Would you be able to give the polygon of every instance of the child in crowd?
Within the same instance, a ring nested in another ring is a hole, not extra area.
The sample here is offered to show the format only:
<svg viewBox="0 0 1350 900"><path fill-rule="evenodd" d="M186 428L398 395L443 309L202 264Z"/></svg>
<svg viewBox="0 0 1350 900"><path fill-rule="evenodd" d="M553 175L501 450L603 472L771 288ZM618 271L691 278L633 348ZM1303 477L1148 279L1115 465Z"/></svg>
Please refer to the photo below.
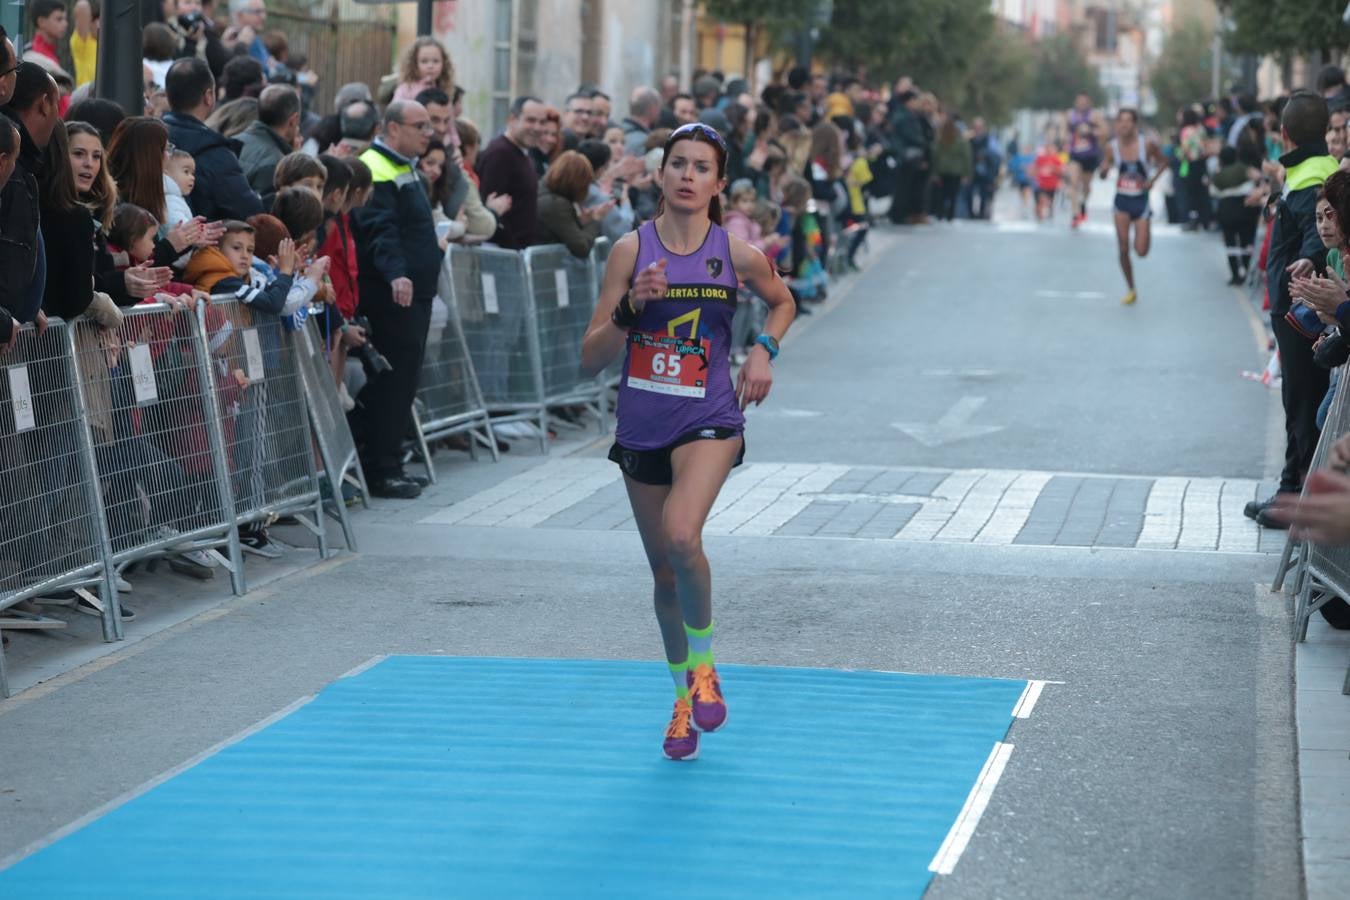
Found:
<svg viewBox="0 0 1350 900"><path fill-rule="evenodd" d="M184 275L199 288L217 296L228 294L252 311L251 317L235 307L222 305L233 331L257 330L265 364L275 353L273 330L266 326L270 317L285 315L301 260L290 237L278 237L275 249L275 267L255 268L257 228L246 222L232 220L224 223L224 234L217 246L204 248L194 253ZM235 496L241 510L260 506L265 488L263 484L268 385L266 378L256 384L239 377L240 363L246 361L243 345L235 348L233 364L227 363L220 374L226 385L231 377L245 389L243 398L232 406L226 428L235 486ZM280 557L282 551L269 535L264 522L253 522L240 527L239 540L246 551L268 558ZM277 222L275 231L284 235L284 228Z"/></svg>
<svg viewBox="0 0 1350 900"><path fill-rule="evenodd" d="M115 208L107 240L108 249L113 259L115 270L121 272L129 268L154 262L161 229L153 214L141 207L130 203L121 203ZM193 288L191 284L171 281L158 290L156 297L148 298L148 303L161 299L185 297L190 304L206 296Z"/></svg>
<svg viewBox="0 0 1350 900"><path fill-rule="evenodd" d="M184 273L184 278L198 289L214 295L232 295L256 311L278 315L286 308L287 300L299 262L293 243L287 238L279 243L276 255L275 279L269 284L254 283L253 262L256 239L254 226L242 221L230 220L223 223L225 232L217 246L203 248L194 253Z"/></svg>
<svg viewBox="0 0 1350 900"><path fill-rule="evenodd" d="M449 93L453 82L453 68L449 55L439 41L430 37L417 38L403 55L400 71L400 81L393 94L393 100L415 100L418 94L427 89L434 88Z"/></svg>
<svg viewBox="0 0 1350 900"><path fill-rule="evenodd" d="M89 0L77 0L72 9L72 16L75 28L70 37L70 49L74 67L75 83L77 88L94 81L96 68L99 26L99 8L91 4Z"/></svg>
<svg viewBox="0 0 1350 900"><path fill-rule="evenodd" d="M53 66L60 68L59 46L66 34L68 28L67 7L64 0L33 0L29 8L29 14L33 29L33 34L29 53L40 55Z"/></svg>
<svg viewBox="0 0 1350 900"><path fill-rule="evenodd" d="M779 266L787 271L787 283L798 303L798 314L810 314L801 300L825 300L827 275L820 260L820 252L823 240L816 217L810 184L800 176L791 176L782 183L782 204L783 220L779 230L791 235L786 256Z"/></svg>
<svg viewBox="0 0 1350 900"><path fill-rule="evenodd" d="M852 158L847 170L845 180L850 204L842 219L843 233L847 240L847 266L857 272L856 255L868 233L869 223L868 199L865 189L874 179L861 136L856 129L848 133L847 148Z"/></svg>
<svg viewBox="0 0 1350 900"><path fill-rule="evenodd" d="M757 192L753 182L748 179L740 179L731 185L729 194L730 201L724 216L723 226L727 231L764 252L772 259L776 257L781 242L777 234L772 234L772 248L761 227L753 216L758 201Z"/></svg>
<svg viewBox="0 0 1350 900"><path fill-rule="evenodd" d="M1041 147L1033 163L1034 176L1036 187L1036 211L1038 220L1046 220L1052 217L1054 205L1061 183L1064 164L1060 154L1053 145L1047 144Z"/></svg>
<svg viewBox="0 0 1350 900"><path fill-rule="evenodd" d="M274 173L274 186L278 193L289 187L300 187L309 189L317 196L322 197L327 175L324 165L316 158L301 152L294 152L283 157L278 163Z"/></svg>
<svg viewBox="0 0 1350 900"><path fill-rule="evenodd" d="M195 187L196 162L192 155L186 151L175 148L165 162L163 180L166 205L166 227L171 228L181 223L192 219L193 215L185 198L190 195Z"/></svg>
<svg viewBox="0 0 1350 900"><path fill-rule="evenodd" d="M346 161L322 154L320 160L327 172L323 204L324 220L316 236L318 254L329 261L329 284L333 298L322 325L330 363L344 408L350 411L355 406L345 387L346 360L348 351L366 343L364 329L348 321L355 316L359 298L357 283L358 269L355 242L352 235L348 210L348 199L352 191L354 162L368 173L368 168L358 161Z"/></svg>

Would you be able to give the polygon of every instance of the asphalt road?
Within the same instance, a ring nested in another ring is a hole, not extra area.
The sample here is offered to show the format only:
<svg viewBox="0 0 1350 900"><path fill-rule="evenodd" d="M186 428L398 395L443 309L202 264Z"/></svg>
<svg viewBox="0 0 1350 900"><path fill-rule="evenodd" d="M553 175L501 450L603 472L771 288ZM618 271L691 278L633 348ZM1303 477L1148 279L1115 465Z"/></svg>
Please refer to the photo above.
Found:
<svg viewBox="0 0 1350 900"><path fill-rule="evenodd" d="M1017 721L1008 739L1016 748L976 834L952 875L934 878L931 898L1293 898L1301 895L1287 602L1260 589L1272 567L1268 555L729 535L708 538L718 598L718 658L743 663L846 667L1051 680L1032 718ZM965 225L930 229L877 240L877 257L836 309L817 317L783 348L772 402L750 419L749 445L753 461L1264 478L1269 394L1238 375L1262 364L1247 315L1223 281L1219 241L1203 236L1166 236L1140 268L1141 303L1123 309L1110 236ZM644 564L630 532L449 526L419 523L437 507L433 498L362 518L362 555L330 561L156 636L0 706L0 858L169 769L382 653L648 658L660 651L645 592L632 587ZM445 504L535 464L517 457L497 468L481 463L442 496Z"/></svg>

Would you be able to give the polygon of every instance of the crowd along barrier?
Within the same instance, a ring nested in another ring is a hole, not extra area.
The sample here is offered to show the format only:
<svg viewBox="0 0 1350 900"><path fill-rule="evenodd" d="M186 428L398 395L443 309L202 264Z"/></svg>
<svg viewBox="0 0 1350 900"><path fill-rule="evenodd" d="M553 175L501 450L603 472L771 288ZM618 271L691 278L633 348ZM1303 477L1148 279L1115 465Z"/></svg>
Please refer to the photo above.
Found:
<svg viewBox="0 0 1350 900"><path fill-rule="evenodd" d="M274 315L258 314L249 306L232 298L213 297L211 303L198 306L199 321L215 371L214 384L218 414L233 493L235 525L244 526L283 516L292 517L315 535L321 556L327 556L327 538L323 526L324 512L309 421L309 413L292 324Z"/></svg>
<svg viewBox="0 0 1350 900"><path fill-rule="evenodd" d="M599 381L580 375L580 345L596 302L594 270L590 260L573 260L564 248L549 245L520 252L495 248L452 247L447 255L441 293L458 322L485 408L494 424L525 422L538 437L542 453L547 453L551 407L584 405L601 413L603 430L602 387Z"/></svg>
<svg viewBox="0 0 1350 900"><path fill-rule="evenodd" d="M588 408L597 416L602 434L606 429L604 396L605 388L599 379L581 374L581 345L597 304L596 277L591 256L579 258L560 245L530 247L523 255L535 308L535 323L541 355L540 362L543 401L546 408L581 405Z"/></svg>
<svg viewBox="0 0 1350 900"><path fill-rule="evenodd" d="M451 267L452 254L448 253L439 278L438 296L434 299L429 334L419 382L417 420L423 446L421 448L428 475L434 482L435 473L426 444L458 434L467 434L471 456L476 459L479 446L487 447L495 462L499 458L495 436L458 309Z"/></svg>
<svg viewBox="0 0 1350 900"><path fill-rule="evenodd" d="M325 352L325 344L316 319L310 318L296 335L299 370L303 382L310 422L322 467L321 476L327 495L325 506L331 516L339 522L347 549L357 550L357 542L344 497L343 486L349 479L358 490L362 505L368 507L368 488L355 443L336 389L336 381Z"/></svg>
<svg viewBox="0 0 1350 900"><path fill-rule="evenodd" d="M146 303L123 311L122 325L110 330L84 318L70 325L53 319L43 334L24 326L14 349L0 355L0 624L5 630L65 627L63 621L12 607L28 599L71 606L81 598L100 612L105 641L123 638L116 585L118 570L141 560L185 554L228 570L235 593L247 590L237 527L290 515L315 533L321 554L327 554L320 468L348 546L356 545L342 498L342 480L349 472L366 493L355 448L314 323L301 329L224 296L190 310ZM8 696L8 681L0 648L0 696Z"/></svg>
<svg viewBox="0 0 1350 900"><path fill-rule="evenodd" d="M94 462L94 452L74 358L74 330L55 318L42 334L25 325L14 348L0 356L0 618L7 629L62 627L60 620L11 609L16 603L57 592L97 585L104 640L118 640L122 636L108 532ZM3 648L0 644L0 696L9 696Z"/></svg>
<svg viewBox="0 0 1350 900"><path fill-rule="evenodd" d="M1296 541L1291 533L1286 542L1273 590L1278 592L1289 577L1296 600L1294 625L1296 641L1305 641L1311 616L1325 603L1337 597L1350 599L1350 547L1322 545ZM1310 471L1315 471L1327 465L1331 448L1340 438L1350 432L1350 385L1343 382L1338 386L1317 446ZM1346 690L1350 693L1350 671L1347 671Z"/></svg>
<svg viewBox="0 0 1350 900"><path fill-rule="evenodd" d="M606 420L616 413L617 392L622 376L625 354L619 354L601 373L598 377L605 390L603 395ZM595 242L591 254L591 263L594 274L597 303L603 286L605 270L613 247L612 242L602 237Z"/></svg>
<svg viewBox="0 0 1350 900"><path fill-rule="evenodd" d="M73 323L75 361L82 387L86 415L92 440L113 562L119 570L134 562L168 554L196 550L195 558L227 569L236 592L243 592L242 563L219 423L211 390L211 368L197 318L190 310L149 303L126 310L120 328L108 330L85 318Z"/></svg>

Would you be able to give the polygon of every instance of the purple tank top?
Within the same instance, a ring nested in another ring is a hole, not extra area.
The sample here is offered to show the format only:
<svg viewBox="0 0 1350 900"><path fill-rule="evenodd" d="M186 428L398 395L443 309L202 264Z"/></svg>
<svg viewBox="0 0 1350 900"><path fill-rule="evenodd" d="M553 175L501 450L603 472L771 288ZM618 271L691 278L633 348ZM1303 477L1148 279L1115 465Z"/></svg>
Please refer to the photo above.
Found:
<svg viewBox="0 0 1350 900"><path fill-rule="evenodd" d="M730 373L729 349L732 319L736 309L738 281L732 262L727 231L712 223L701 248L686 257L669 252L662 244L652 221L638 228L639 248L633 277L662 258L667 260L666 275L669 287L666 298L645 303L638 326L630 334L618 397L616 439L623 448L647 450L667 447L686 434L705 428L744 429L744 418L737 403Z"/></svg>

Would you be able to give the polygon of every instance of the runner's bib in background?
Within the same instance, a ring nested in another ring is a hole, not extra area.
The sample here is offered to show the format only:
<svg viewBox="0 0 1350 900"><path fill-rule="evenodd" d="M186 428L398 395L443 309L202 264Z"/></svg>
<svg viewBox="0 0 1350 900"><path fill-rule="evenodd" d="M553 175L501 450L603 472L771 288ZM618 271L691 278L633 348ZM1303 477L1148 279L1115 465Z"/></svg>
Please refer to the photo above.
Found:
<svg viewBox="0 0 1350 900"><path fill-rule="evenodd" d="M710 348L709 340L633 331L629 337L628 353L629 357L627 384L630 388L656 393L698 399L705 398Z"/></svg>

